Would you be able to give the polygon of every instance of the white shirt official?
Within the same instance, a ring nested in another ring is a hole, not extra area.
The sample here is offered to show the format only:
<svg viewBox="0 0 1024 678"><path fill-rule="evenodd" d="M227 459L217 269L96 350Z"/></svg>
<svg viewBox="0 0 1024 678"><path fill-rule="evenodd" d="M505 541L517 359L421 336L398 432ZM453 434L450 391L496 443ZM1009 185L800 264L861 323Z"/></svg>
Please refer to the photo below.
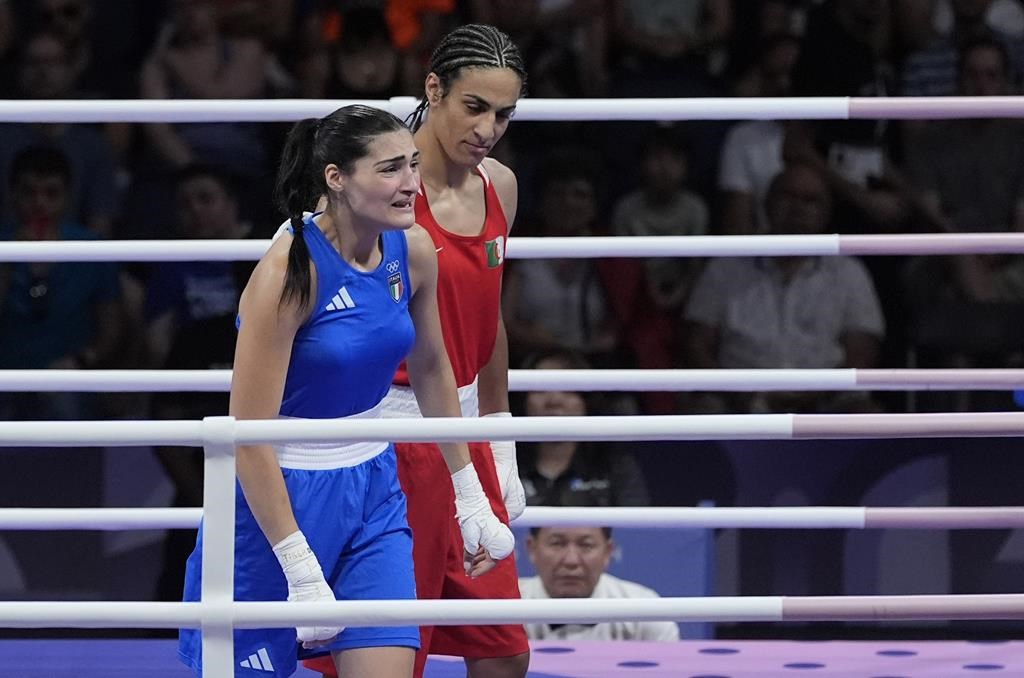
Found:
<svg viewBox="0 0 1024 678"><path fill-rule="evenodd" d="M529 623L525 625L528 637L532 640L590 640L603 641L626 640L671 642L680 640L678 624L668 621L626 621L591 624L579 624L551 625L543 623ZM605 573L600 577L591 598L658 598L658 593L647 587ZM549 599L548 595L539 576L519 579L520 590L522 599Z"/></svg>

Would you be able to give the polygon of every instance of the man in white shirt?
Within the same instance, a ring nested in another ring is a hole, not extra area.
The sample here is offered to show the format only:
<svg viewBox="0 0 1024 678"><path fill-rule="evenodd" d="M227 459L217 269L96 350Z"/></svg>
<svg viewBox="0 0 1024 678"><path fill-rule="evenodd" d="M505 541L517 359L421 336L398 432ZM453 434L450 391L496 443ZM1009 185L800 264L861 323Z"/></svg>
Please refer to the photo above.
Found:
<svg viewBox="0 0 1024 678"><path fill-rule="evenodd" d="M606 573L614 547L610 528L546 528L532 528L526 543L528 555L539 576L519 579L522 599L573 598L647 598L658 597L657 592L641 585L615 577ZM627 621L592 624L556 624L534 623L526 624L527 635L532 640L602 640L679 641L679 629L677 623L664 621L645 622Z"/></svg>

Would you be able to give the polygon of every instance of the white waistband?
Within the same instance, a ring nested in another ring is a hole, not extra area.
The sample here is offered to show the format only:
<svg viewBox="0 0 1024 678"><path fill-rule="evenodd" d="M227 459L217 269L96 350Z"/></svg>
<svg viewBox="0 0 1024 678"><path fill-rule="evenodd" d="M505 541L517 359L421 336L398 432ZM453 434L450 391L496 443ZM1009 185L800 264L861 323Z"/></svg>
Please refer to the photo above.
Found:
<svg viewBox="0 0 1024 678"><path fill-rule="evenodd" d="M419 407L411 387L406 386L392 385L389 391L382 402L383 407L382 418L403 418L422 417ZM479 416L478 393L478 380L474 379L472 383L458 389L458 393L462 415L467 418Z"/></svg>
<svg viewBox="0 0 1024 678"><path fill-rule="evenodd" d="M386 450L389 444L385 442L360 442L339 444L329 443L290 443L274 446L280 466L284 468L307 470L325 470L356 466L377 456ZM362 418L382 418L383 401L369 410L336 420Z"/></svg>

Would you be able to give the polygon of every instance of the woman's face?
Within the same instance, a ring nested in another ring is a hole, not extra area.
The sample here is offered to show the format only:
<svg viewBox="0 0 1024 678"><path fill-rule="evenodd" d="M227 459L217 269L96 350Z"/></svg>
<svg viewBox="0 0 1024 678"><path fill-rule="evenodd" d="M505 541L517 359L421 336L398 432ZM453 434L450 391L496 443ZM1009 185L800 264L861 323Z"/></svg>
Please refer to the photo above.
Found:
<svg viewBox="0 0 1024 678"><path fill-rule="evenodd" d="M430 125L447 156L456 164L467 167L475 167L485 158L507 129L521 92L522 81L515 72L507 68L470 67L462 69L447 92L442 91L440 82L435 74L428 75L426 87Z"/></svg>
<svg viewBox="0 0 1024 678"><path fill-rule="evenodd" d="M551 392L531 392L527 395L526 404L526 412L528 416L585 416L587 412L586 403L582 395L576 392L549 391ZM535 369L567 369L571 368L564 361L556 357L541 359L535 366Z"/></svg>
<svg viewBox="0 0 1024 678"><path fill-rule="evenodd" d="M326 171L329 186L334 181L341 191L336 191L336 197L348 203L356 221L373 224L384 229L408 229L415 221L414 202L419 185L419 154L414 145L411 133L404 129L379 135L369 143L367 154L355 162L350 172L341 172L333 165L329 165ZM331 168L335 168L336 178L332 179Z"/></svg>

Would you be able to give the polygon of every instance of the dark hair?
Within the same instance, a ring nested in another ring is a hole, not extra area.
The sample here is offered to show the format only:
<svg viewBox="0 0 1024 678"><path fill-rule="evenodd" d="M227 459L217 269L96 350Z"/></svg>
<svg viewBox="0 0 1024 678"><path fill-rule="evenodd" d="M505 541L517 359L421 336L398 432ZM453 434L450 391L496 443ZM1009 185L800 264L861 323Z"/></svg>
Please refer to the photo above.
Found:
<svg viewBox="0 0 1024 678"><path fill-rule="evenodd" d="M343 172L350 172L356 162L367 154L369 144L379 135L407 129L401 120L387 111L364 105L351 105L340 108L323 118L311 118L300 120L289 130L281 157L274 193L274 200L278 207L290 220L294 236L289 252L285 284L282 291L281 304L294 299L301 309L307 308L310 300L310 272L309 251L303 236L303 212L312 209L321 195L330 194L322 171L327 165L334 164Z"/></svg>
<svg viewBox="0 0 1024 678"><path fill-rule="evenodd" d="M9 186L13 187L22 176L29 174L52 176L59 176L66 186L71 185L72 171L70 162L65 153L59 149L50 146L34 145L25 148L16 154L11 163L9 174Z"/></svg>
<svg viewBox="0 0 1024 678"><path fill-rule="evenodd" d="M507 34L493 26L485 24L468 24L455 29L444 36L431 55L428 72L437 74L444 92L448 91L452 83L457 80L462 68L509 68L521 79L520 97L526 92L527 75L524 60L520 51ZM425 96L405 122L415 132L421 125L428 103Z"/></svg>
<svg viewBox="0 0 1024 678"><path fill-rule="evenodd" d="M539 369L538 364L551 360L557 361L565 365L554 369L592 369L592 365L585 355L575 350L556 347L537 351L527 355L519 366L523 370ZM587 413L592 415L607 411L606 397L604 393L595 391L574 391L583 401ZM517 392L510 395L510 405L515 414L526 416L526 402L530 392ZM519 444L520 451L525 455L537 447L537 443L524 442Z"/></svg>
<svg viewBox="0 0 1024 678"><path fill-rule="evenodd" d="M570 349L556 348L541 350L528 355L522 362L521 369L537 369L537 365L548 360L557 360L565 364L567 369L591 369L592 366L582 353Z"/></svg>
<svg viewBox="0 0 1024 678"><path fill-rule="evenodd" d="M606 539L611 539L612 531L612 527L600 527L601 531ZM536 537L540 531L541 527L530 527L530 536Z"/></svg>

